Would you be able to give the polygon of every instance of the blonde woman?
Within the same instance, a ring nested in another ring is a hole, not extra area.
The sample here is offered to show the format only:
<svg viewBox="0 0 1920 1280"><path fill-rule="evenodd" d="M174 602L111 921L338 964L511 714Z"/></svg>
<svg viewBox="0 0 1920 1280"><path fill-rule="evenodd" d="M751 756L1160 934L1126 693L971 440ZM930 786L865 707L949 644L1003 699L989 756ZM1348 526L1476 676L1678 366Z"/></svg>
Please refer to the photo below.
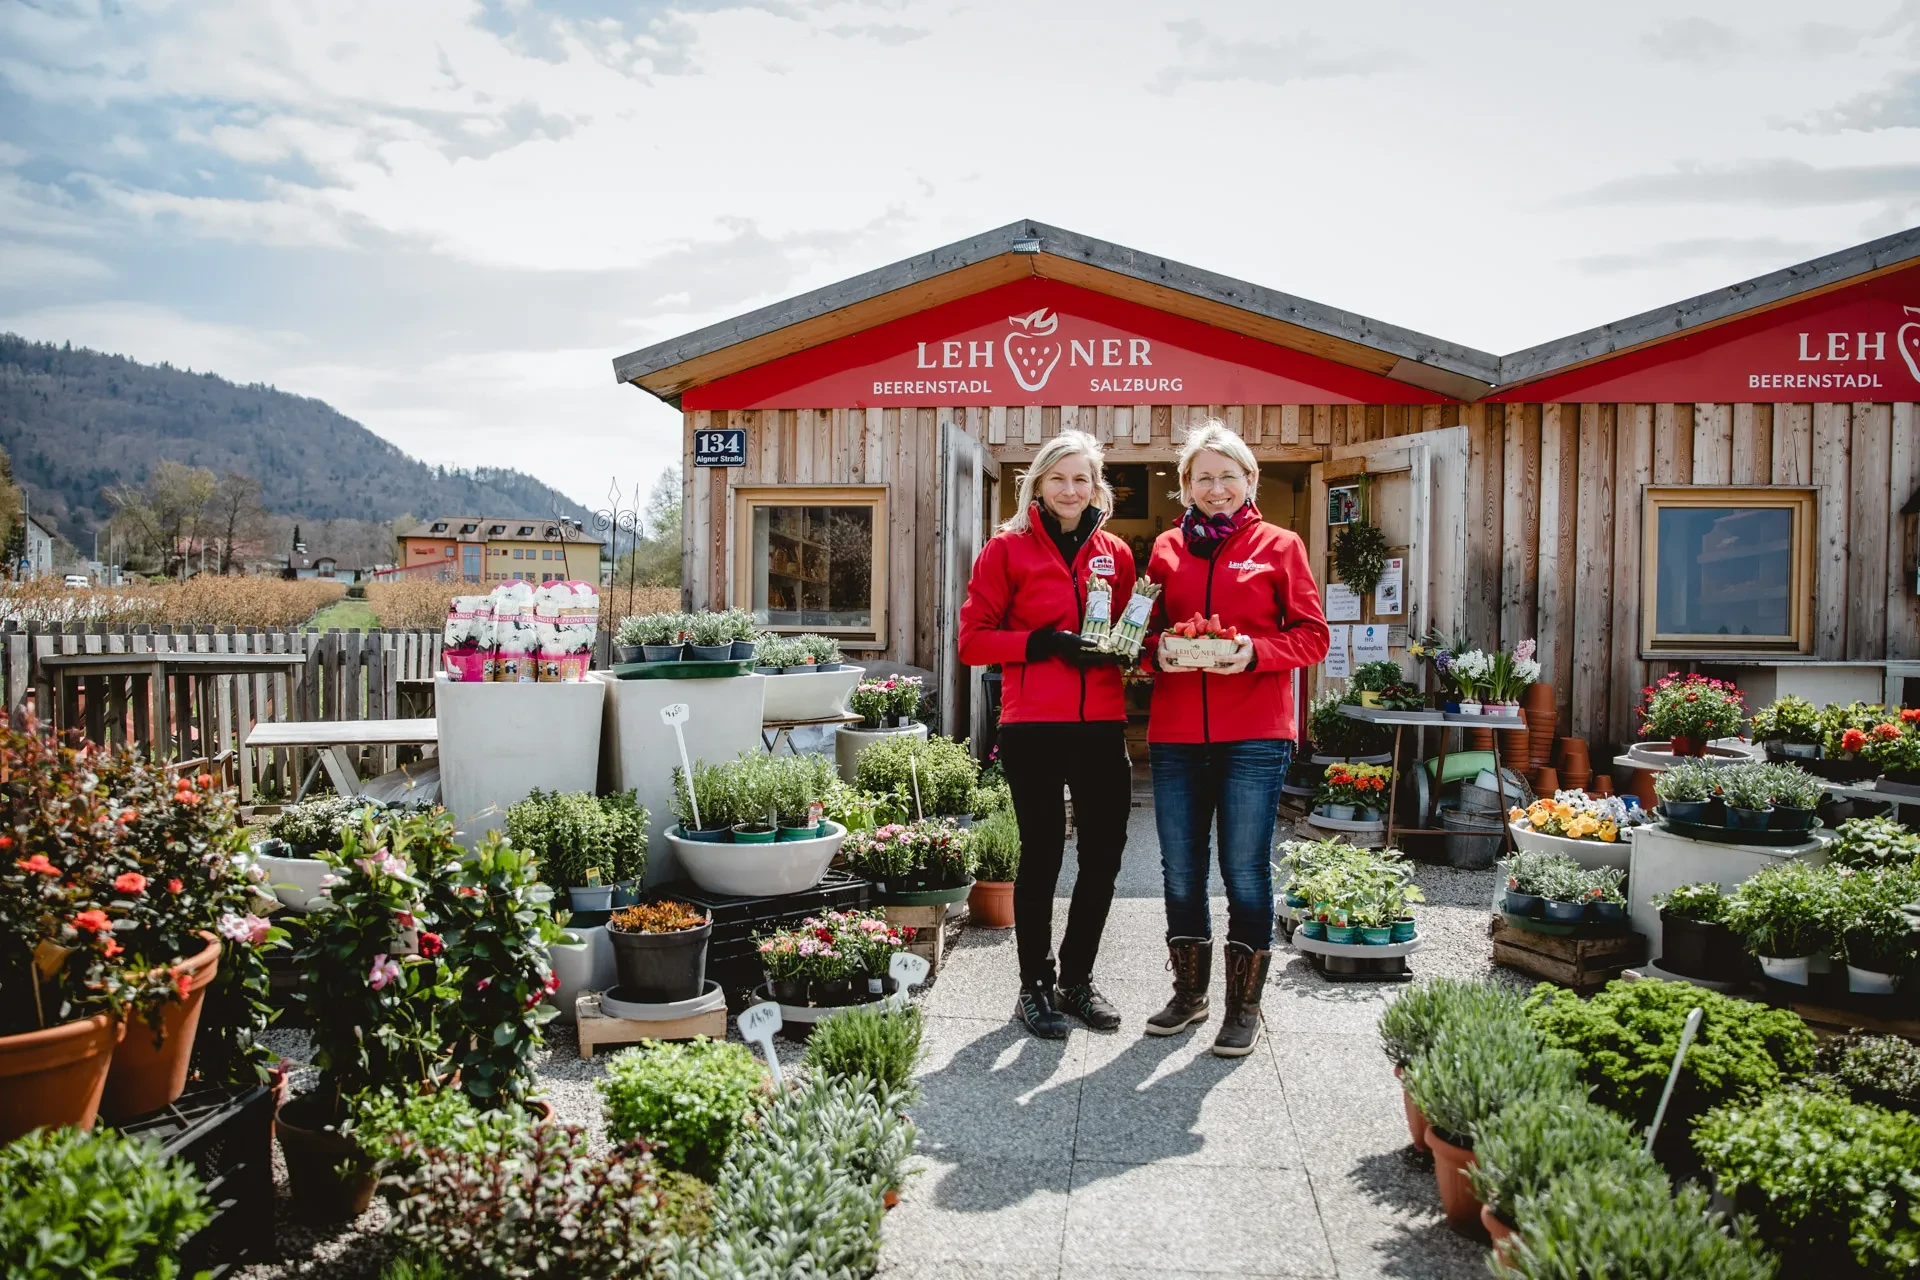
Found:
<svg viewBox="0 0 1920 1280"><path fill-rule="evenodd" d="M1016 511L978 555L960 616L959 658L970 666L1001 664L1003 671L999 748L1021 837L1021 860L1014 888L1015 931L1021 976L1015 1013L1034 1035L1064 1039L1070 1013L1095 1030L1116 1030L1120 1015L1092 983L1092 973L1123 852L1131 792L1120 659L1101 653L1080 637L1090 576L1106 579L1113 600L1127 600L1136 574L1127 543L1101 529L1113 502L1097 440L1071 429L1045 442L1021 480ZM1052 945L1052 906L1066 843L1063 786L1071 792L1076 820L1078 871L1056 971Z"/></svg>
<svg viewBox="0 0 1920 1280"><path fill-rule="evenodd" d="M1228 898L1225 1011L1212 1051L1224 1057L1250 1054L1262 1030L1260 1004L1269 966L1273 918L1270 859L1282 787L1294 744L1293 671L1325 659L1330 634L1304 545L1296 534L1263 521L1256 504L1259 468L1245 441L1216 419L1191 432L1177 464L1181 496L1188 505L1180 524L1156 539L1146 573L1163 588L1146 652L1157 662L1158 631L1199 613L1239 631L1239 650L1227 664L1207 672L1161 667L1155 676L1148 735L1167 915L1173 998L1145 1024L1148 1034L1171 1035L1207 1018L1213 945L1208 900L1211 834L1217 826L1219 863Z"/></svg>

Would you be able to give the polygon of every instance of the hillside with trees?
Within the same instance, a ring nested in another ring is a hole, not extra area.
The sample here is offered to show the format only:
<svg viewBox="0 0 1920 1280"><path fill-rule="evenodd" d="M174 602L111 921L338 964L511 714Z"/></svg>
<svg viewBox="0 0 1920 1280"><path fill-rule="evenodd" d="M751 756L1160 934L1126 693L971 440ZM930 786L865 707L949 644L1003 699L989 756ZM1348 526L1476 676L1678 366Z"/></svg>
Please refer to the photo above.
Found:
<svg viewBox="0 0 1920 1280"><path fill-rule="evenodd" d="M117 508L109 495L141 489L160 462L258 481L257 502L262 511L318 529L327 521L390 523L407 514L455 513L539 517L556 513L586 520L587 510L526 473L504 468L454 469L428 466L317 399L290 394L262 384L238 385L210 373L147 365L119 356L0 334L0 444L11 458L13 477L29 491L34 515L51 520L74 546L87 549Z"/></svg>

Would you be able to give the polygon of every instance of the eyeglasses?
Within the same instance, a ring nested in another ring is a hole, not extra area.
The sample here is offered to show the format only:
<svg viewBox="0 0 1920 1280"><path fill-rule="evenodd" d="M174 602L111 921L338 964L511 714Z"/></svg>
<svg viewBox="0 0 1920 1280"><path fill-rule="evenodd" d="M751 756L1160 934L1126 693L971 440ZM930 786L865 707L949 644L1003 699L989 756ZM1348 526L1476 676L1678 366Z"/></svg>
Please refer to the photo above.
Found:
<svg viewBox="0 0 1920 1280"><path fill-rule="evenodd" d="M1246 473L1228 472L1217 476L1209 475L1194 476L1190 482L1190 487L1195 490L1208 490L1218 487L1229 487L1244 483L1247 478Z"/></svg>

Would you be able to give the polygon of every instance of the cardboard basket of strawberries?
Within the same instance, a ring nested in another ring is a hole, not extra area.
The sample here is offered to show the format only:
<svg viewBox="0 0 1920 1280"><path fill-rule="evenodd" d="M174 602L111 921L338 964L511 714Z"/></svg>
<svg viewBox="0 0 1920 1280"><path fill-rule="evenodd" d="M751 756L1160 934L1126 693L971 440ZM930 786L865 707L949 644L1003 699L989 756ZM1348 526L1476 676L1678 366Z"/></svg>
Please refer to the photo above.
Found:
<svg viewBox="0 0 1920 1280"><path fill-rule="evenodd" d="M1239 650L1241 637L1236 628L1222 625L1217 614L1208 617L1196 613L1192 618L1172 626L1162 633L1159 644L1166 665L1184 669L1203 670L1225 665L1231 662Z"/></svg>

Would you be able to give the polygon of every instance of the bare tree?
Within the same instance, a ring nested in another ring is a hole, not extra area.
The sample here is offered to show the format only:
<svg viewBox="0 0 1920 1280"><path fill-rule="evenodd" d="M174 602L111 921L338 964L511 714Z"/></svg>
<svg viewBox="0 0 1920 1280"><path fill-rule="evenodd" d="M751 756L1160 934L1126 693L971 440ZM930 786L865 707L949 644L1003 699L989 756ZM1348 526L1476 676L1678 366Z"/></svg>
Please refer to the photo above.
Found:
<svg viewBox="0 0 1920 1280"><path fill-rule="evenodd" d="M262 486L256 478L237 471L228 471L218 479L211 501L212 518L221 528L220 572L224 575L235 572L235 546L238 539L255 540L262 532L266 514L262 501Z"/></svg>
<svg viewBox="0 0 1920 1280"><path fill-rule="evenodd" d="M144 484L110 486L104 494L115 509L114 523L158 557L163 572L185 574L185 567L199 541L208 508L218 484L213 471L163 459L153 465Z"/></svg>

